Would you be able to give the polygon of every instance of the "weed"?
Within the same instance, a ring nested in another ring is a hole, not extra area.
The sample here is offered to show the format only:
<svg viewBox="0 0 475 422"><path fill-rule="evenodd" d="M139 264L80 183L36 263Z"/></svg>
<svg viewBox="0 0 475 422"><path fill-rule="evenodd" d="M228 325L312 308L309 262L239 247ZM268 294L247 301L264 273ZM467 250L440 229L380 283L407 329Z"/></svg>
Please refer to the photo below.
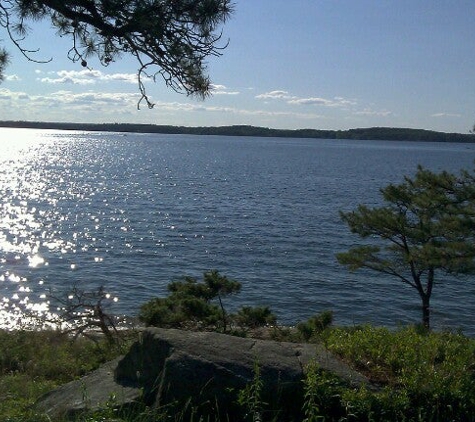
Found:
<svg viewBox="0 0 475 422"><path fill-rule="evenodd" d="M261 377L260 367L257 359L256 359L253 366L253 374L254 374L252 382L248 384L245 388L238 393L238 404L244 409L246 414L245 416L246 420L253 422L261 422L265 403L262 400L263 381Z"/></svg>

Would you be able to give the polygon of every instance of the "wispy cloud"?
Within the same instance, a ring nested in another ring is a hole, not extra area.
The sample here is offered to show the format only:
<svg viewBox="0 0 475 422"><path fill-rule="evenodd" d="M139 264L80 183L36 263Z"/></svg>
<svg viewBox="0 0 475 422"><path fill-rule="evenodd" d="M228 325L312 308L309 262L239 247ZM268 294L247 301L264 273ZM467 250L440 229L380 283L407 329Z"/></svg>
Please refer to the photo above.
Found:
<svg viewBox="0 0 475 422"><path fill-rule="evenodd" d="M10 81L8 82L16 81L20 81L21 79L18 75L14 74L10 75L6 75L5 77L5 81Z"/></svg>
<svg viewBox="0 0 475 422"><path fill-rule="evenodd" d="M454 117L456 118L461 117L461 114L455 113L450 113L442 112L440 113L436 113L431 115L431 117L437 117L435 118L444 117Z"/></svg>
<svg viewBox="0 0 475 422"><path fill-rule="evenodd" d="M324 117L313 113L297 113L290 111L272 111L256 109L245 109L237 107L215 106L204 105L203 103L198 104L194 103L168 102L157 102L154 109L167 111L194 112L218 113L229 114L244 116L269 117L290 117L302 119L319 119Z"/></svg>
<svg viewBox="0 0 475 422"><path fill-rule="evenodd" d="M314 97L310 98L303 98L295 99L288 101L288 104L297 105L319 105L328 106L333 105L331 101L326 99Z"/></svg>
<svg viewBox="0 0 475 422"><path fill-rule="evenodd" d="M53 84L89 85L94 84L99 81L114 81L137 84L137 74L133 73L124 73L106 74L98 70L94 70L84 69L85 70L75 71L62 70L55 72L50 72L47 74L52 76L38 77L37 80L44 83ZM43 73L37 70L36 73L41 75Z"/></svg>
<svg viewBox="0 0 475 422"><path fill-rule="evenodd" d="M6 101L25 100L30 98L30 96L29 95L23 92L13 91L6 89L0 89L0 100L2 101Z"/></svg>
<svg viewBox="0 0 475 422"><path fill-rule="evenodd" d="M124 119L129 120L128 116L137 115L136 105L140 95L136 93L113 93L90 91L79 93L67 90L60 90L44 95L29 96L22 92L17 92L6 89L0 89L0 115L9 116L16 110L21 110L26 119L39 118L50 120L64 120L60 116L69 116L74 115L78 121L116 121L121 115ZM210 103L180 102L168 102L156 101L155 108L143 116L150 118L151 114L157 116L161 114L172 115L176 113L180 114L205 113L227 116L234 116L237 120L252 121L255 125L264 120L282 119L317 120L325 118L317 113L302 113L291 110L274 110L252 109L230 106L217 106Z"/></svg>
<svg viewBox="0 0 475 422"><path fill-rule="evenodd" d="M295 96L284 90L276 90L257 95L255 98L260 99L284 100L287 104L291 105L304 106L313 106L336 107L345 107L349 106L356 105L356 101L346 99L342 97L335 97L332 99L328 99L320 97L301 97Z"/></svg>
<svg viewBox="0 0 475 422"><path fill-rule="evenodd" d="M5 89L0 89L0 105L8 105L8 110L21 109L26 115L29 112L42 112L45 116L52 110L60 108L67 110L67 113L76 112L90 113L97 114L99 109L104 114L111 112L116 113L120 113L124 110L131 111L135 110L139 96L137 94L125 93L103 93L90 91L82 93L74 93L70 91L64 90L57 91L46 95L29 95L23 92L18 92Z"/></svg>
<svg viewBox="0 0 475 422"><path fill-rule="evenodd" d="M393 114L391 111L385 110L375 110L368 108L366 108L360 111L356 111L353 113L354 115L365 116L379 116L384 117L389 116Z"/></svg>
<svg viewBox="0 0 475 422"><path fill-rule="evenodd" d="M344 99L340 97L336 97L333 99L328 99L316 97L311 97L309 98L302 98L290 100L286 103L293 105L314 105L328 107L345 107L349 106L356 105L357 102Z"/></svg>
<svg viewBox="0 0 475 422"><path fill-rule="evenodd" d="M211 91L213 95L237 95L241 93L238 91L229 90L225 85L216 84L212 84L211 87Z"/></svg>
<svg viewBox="0 0 475 422"><path fill-rule="evenodd" d="M280 90L276 90L268 92L255 96L256 99L282 99L286 100L295 98L294 96L290 95L288 91Z"/></svg>
<svg viewBox="0 0 475 422"><path fill-rule="evenodd" d="M92 108L92 107L111 106L115 109L120 106L134 107L137 102L137 94L121 93L117 93L95 92L91 91L80 93L73 93L69 91L58 91L49 95L45 100L48 102L52 102L56 104L66 104L70 107L82 107L86 106Z"/></svg>

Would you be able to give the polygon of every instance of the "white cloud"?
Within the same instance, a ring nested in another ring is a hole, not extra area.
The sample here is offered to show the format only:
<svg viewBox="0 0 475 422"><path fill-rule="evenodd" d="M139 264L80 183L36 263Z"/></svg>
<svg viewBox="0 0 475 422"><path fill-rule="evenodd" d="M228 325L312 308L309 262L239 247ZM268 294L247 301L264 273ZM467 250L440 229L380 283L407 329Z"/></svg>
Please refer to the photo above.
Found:
<svg viewBox="0 0 475 422"><path fill-rule="evenodd" d="M354 115L369 116L379 116L384 117L389 116L393 114L391 111L385 110L380 110L378 111L367 108L365 109L360 111L356 111L353 113Z"/></svg>
<svg viewBox="0 0 475 422"><path fill-rule="evenodd" d="M138 79L137 74L125 73L117 73L115 74L108 74L104 75L99 79L108 81L108 80L125 82L128 83L136 84L138 83Z"/></svg>
<svg viewBox="0 0 475 422"><path fill-rule="evenodd" d="M5 77L5 81L20 81L21 79L18 75L14 74L12 75L6 75Z"/></svg>
<svg viewBox="0 0 475 422"><path fill-rule="evenodd" d="M346 107L351 106L356 104L356 101L344 99L343 97L334 97L333 99L329 99L318 97L313 97L303 98L292 95L287 91L281 90L275 90L262 94L258 95L254 98L259 99L266 99L285 100L287 104L301 106L312 106L314 105L328 107Z"/></svg>
<svg viewBox="0 0 475 422"><path fill-rule="evenodd" d="M211 89L214 90L225 90L226 88L226 86L225 85L215 84L211 84Z"/></svg>
<svg viewBox="0 0 475 422"><path fill-rule="evenodd" d="M231 107L208 106L191 103L182 103L174 102L172 103L157 103L155 107L157 110L195 112L197 111L213 113L218 113L231 114L245 116L268 117L289 117L303 119L321 119L323 116L311 113L300 113L281 111L254 110Z"/></svg>
<svg viewBox="0 0 475 422"><path fill-rule="evenodd" d="M28 93L12 91L7 89L0 89L0 100L5 101L12 101L29 99Z"/></svg>
<svg viewBox="0 0 475 422"><path fill-rule="evenodd" d="M288 104L295 105L315 105L327 107L346 107L356 105L356 101L348 100L341 97L336 97L333 99L328 99L317 97L311 97L309 98L299 98L293 99L288 101Z"/></svg>
<svg viewBox="0 0 475 422"><path fill-rule="evenodd" d="M211 91L213 95L237 95L241 93L238 91L232 91L228 90L226 86L224 85L215 84L211 84Z"/></svg>
<svg viewBox="0 0 475 422"><path fill-rule="evenodd" d="M102 74L103 73L97 70L83 69L85 70L77 71L73 71L61 70L57 72L58 76L63 77L74 79L75 78L81 79L84 78L91 78L95 79L97 78L101 78Z"/></svg>
<svg viewBox="0 0 475 422"><path fill-rule="evenodd" d="M37 79L41 82L51 84L63 84L86 85L94 84L98 81L115 81L137 84L137 73L125 73L105 74L99 70L95 70L83 69L85 70L75 71L62 70L52 73L56 76L39 78ZM42 74L42 72L37 70L36 74Z"/></svg>
<svg viewBox="0 0 475 422"><path fill-rule="evenodd" d="M305 98L295 99L288 101L288 104L297 105L315 105L332 106L335 104L330 100L325 99L316 97L311 97L313 98Z"/></svg>
<svg viewBox="0 0 475 422"><path fill-rule="evenodd" d="M109 104L113 106L121 105L125 105L132 107L136 105L138 98L138 94L96 92L91 91L80 93L73 93L69 91L58 91L51 94L47 97L47 101L52 101L56 103L61 103L68 104L68 106L82 106L86 105L92 107L107 105Z"/></svg>
<svg viewBox="0 0 475 422"><path fill-rule="evenodd" d="M260 94L255 97L257 99L292 99L296 97L291 96L288 91L280 90L276 90L261 94Z"/></svg>
<svg viewBox="0 0 475 422"><path fill-rule="evenodd" d="M57 78L52 78L48 77L40 78L36 79L43 83L54 84L64 84L85 85L94 84L95 82L94 80L90 79L84 79L80 77L74 77L67 75Z"/></svg>
<svg viewBox="0 0 475 422"><path fill-rule="evenodd" d="M461 115L456 113L448 113L443 112L439 113L436 113L431 115L431 117L461 117Z"/></svg>

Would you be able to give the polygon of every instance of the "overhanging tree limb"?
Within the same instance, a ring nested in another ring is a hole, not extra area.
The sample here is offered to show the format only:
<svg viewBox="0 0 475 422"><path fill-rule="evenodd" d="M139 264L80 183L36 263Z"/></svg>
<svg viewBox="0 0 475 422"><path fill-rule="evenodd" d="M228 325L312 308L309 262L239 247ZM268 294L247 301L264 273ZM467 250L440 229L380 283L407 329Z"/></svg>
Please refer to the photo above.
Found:
<svg viewBox="0 0 475 422"><path fill-rule="evenodd" d="M206 61L209 57L221 55L223 49L227 47L227 41L220 45L223 33L218 29L231 15L233 8L231 0L136 0L132 1L116 0L0 0L0 26L5 28L10 39L29 58L30 51L21 46L22 37L16 36L26 33L25 21L49 18L60 36L68 36L71 40L72 46L68 53L70 59L87 68L89 56L96 56L102 65L107 66L116 60L123 54L128 54L136 58L139 66L137 72L139 89L141 96L138 105L144 100L149 107L154 107L146 92L143 80L149 78L156 80L158 76L164 79L166 85L175 91L203 98L209 95L211 83L207 72ZM0 50L0 76L6 64L5 57Z"/></svg>

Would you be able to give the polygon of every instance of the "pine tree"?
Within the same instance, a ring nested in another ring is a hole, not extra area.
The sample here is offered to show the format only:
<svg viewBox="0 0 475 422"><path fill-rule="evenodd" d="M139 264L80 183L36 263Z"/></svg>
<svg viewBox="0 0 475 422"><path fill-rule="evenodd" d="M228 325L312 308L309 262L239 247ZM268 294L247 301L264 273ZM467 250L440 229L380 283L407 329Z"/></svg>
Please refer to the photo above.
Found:
<svg viewBox="0 0 475 422"><path fill-rule="evenodd" d="M422 303L422 323L425 327L430 328L430 300L436 277L440 273L453 275L475 272L475 174L464 171L458 176L444 171L437 174L419 166L414 179L406 177L403 183L396 185L392 184L381 190L385 206L370 208L362 204L354 212L340 212L343 221L347 223L351 231L362 238L373 239L364 245L353 247L348 252L337 254L337 260L351 270L366 268L392 276L417 290Z"/></svg>

